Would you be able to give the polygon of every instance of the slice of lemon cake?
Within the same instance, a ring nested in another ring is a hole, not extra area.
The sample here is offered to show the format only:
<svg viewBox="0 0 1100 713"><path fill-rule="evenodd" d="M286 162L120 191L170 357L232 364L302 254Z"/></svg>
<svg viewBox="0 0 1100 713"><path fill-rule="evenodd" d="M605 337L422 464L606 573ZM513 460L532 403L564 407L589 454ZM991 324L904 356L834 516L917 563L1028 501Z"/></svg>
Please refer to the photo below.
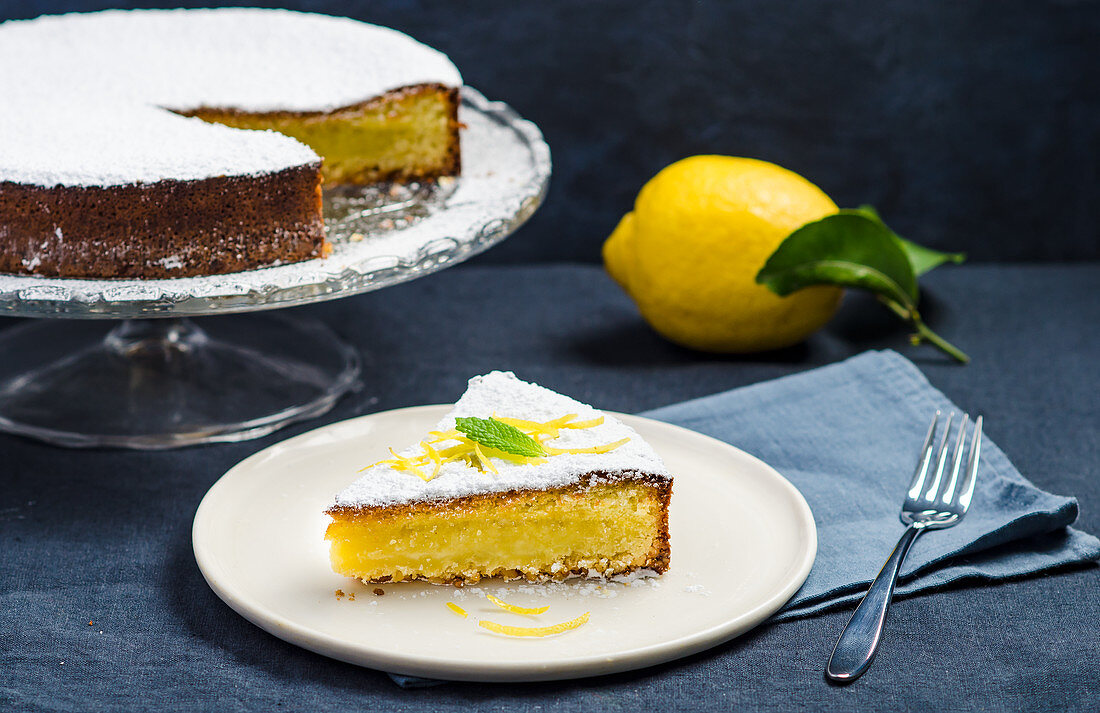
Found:
<svg viewBox="0 0 1100 713"><path fill-rule="evenodd" d="M366 468L364 475L339 494L327 514L333 519L326 532L334 571L369 582L420 580L459 585L478 582L482 577L537 580L585 576L611 576L647 569L662 574L669 566L668 510L673 480L652 448L624 423L589 406L537 385L519 380L511 372L494 372L475 378L449 414L418 443Z"/></svg>

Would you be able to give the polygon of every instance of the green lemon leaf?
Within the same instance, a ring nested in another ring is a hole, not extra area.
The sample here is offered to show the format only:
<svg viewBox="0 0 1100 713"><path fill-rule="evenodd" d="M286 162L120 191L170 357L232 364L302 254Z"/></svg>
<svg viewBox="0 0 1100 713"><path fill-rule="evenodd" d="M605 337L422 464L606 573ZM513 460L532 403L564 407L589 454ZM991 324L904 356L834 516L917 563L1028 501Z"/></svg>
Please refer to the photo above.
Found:
<svg viewBox="0 0 1100 713"><path fill-rule="evenodd" d="M924 247L903 238L891 230L909 259L915 275L918 277L947 262L959 264L966 260L966 253L947 253ZM889 230L888 226L884 224L876 210L871 205L863 205L853 211L860 213L880 223Z"/></svg>
<svg viewBox="0 0 1100 713"><path fill-rule="evenodd" d="M930 249L897 236L909 259L915 273L918 277L937 267L942 264L949 262L960 264L966 260L966 253L947 253Z"/></svg>
<svg viewBox="0 0 1100 713"><path fill-rule="evenodd" d="M481 445L511 454L528 457L544 456L545 452L540 444L532 438L515 427L492 418L486 419L475 417L457 417L456 422L456 429L464 433L467 437Z"/></svg>
<svg viewBox="0 0 1100 713"><path fill-rule="evenodd" d="M854 210L844 210L803 226L789 235L769 258L756 277L756 282L764 285L782 297L807 286L825 284L866 289L876 294L880 301L915 328L914 342L927 341L962 363L970 361L968 356L934 332L923 322L917 309L919 298L917 276L947 261L962 262L963 254L942 253L913 244L899 237L882 222L873 208L865 206Z"/></svg>
<svg viewBox="0 0 1100 713"><path fill-rule="evenodd" d="M756 277L756 281L782 296L812 285L827 284L866 289L911 309L915 307L919 296L915 272L906 253L895 236L880 220L857 210L841 212L807 224L791 233L769 258Z"/></svg>

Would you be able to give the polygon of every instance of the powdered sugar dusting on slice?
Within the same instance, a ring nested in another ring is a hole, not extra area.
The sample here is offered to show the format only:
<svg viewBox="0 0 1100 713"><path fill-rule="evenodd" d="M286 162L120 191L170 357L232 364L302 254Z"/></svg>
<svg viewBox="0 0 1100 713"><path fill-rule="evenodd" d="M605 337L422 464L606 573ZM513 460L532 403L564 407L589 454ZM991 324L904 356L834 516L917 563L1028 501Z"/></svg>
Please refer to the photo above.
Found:
<svg viewBox="0 0 1100 713"><path fill-rule="evenodd" d="M499 473L483 472L460 461L445 464L436 477L427 482L410 473L399 471L386 464L375 465L336 497L336 505L344 507L381 506L429 500L441 500L476 494L559 487L577 483L587 474L600 471L616 477L649 475L668 477L668 472L658 455L632 429L616 419L578 401L532 383L521 381L510 372L495 371L470 380L468 388L449 414L438 423L437 430L454 429L456 417L473 416L484 418L496 416L538 421L548 421L569 414L577 414L578 420L589 420L604 416L602 425L584 429L563 429L559 438L547 444L557 448L585 448L602 445L628 438L629 442L605 454L568 454L548 457L541 464L523 465L492 459ZM418 444L401 451L406 457L421 452Z"/></svg>

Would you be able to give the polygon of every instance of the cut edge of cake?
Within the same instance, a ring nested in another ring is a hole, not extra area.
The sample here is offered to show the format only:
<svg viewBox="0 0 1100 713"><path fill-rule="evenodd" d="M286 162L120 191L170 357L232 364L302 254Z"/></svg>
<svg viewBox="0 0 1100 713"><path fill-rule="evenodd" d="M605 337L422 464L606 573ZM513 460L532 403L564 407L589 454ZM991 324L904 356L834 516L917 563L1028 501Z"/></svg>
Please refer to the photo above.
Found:
<svg viewBox="0 0 1100 713"><path fill-rule="evenodd" d="M326 111L250 111L233 108L201 107L175 112L186 116L243 130L271 130L302 142L323 159L324 185L362 185L383 182L431 181L446 176L457 176L462 171L458 112L461 92L458 87L432 83L400 87L350 105Z"/></svg>

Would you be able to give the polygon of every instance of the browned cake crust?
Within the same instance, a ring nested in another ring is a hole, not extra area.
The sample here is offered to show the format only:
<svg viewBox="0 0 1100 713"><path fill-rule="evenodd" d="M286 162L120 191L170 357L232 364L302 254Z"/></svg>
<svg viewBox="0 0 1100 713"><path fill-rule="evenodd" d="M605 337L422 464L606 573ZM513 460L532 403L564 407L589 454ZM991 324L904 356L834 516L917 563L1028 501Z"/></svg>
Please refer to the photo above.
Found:
<svg viewBox="0 0 1100 713"><path fill-rule="evenodd" d="M670 562L670 540L668 522L668 511L672 493L673 479L650 474L633 473L628 476L615 476L601 472L594 472L584 476L580 482L572 485L548 489L543 492L567 494L585 490L595 480L640 480L657 491L662 516L657 536L644 564L636 569L650 569L661 575L668 569ZM491 504L503 506L513 501L522 500L527 490L518 490L498 493L478 494L443 500L432 500L383 506L360 506L356 507L334 506L325 511L332 517L353 522L358 519L372 518L383 512L394 518L429 512L434 509L456 509ZM572 576L586 577L596 574L585 568L576 568L561 571L546 577L562 581ZM477 581L467 582L460 576L435 583L459 586ZM390 576L363 581L374 583L384 583L390 581ZM518 570L511 579L524 578Z"/></svg>
<svg viewBox="0 0 1100 713"><path fill-rule="evenodd" d="M258 176L212 178L193 181L166 180L154 183L109 187L45 187L0 181L0 272L37 274L45 276L115 278L161 278L226 273L323 256L326 247L321 212L321 176L319 163Z"/></svg>

